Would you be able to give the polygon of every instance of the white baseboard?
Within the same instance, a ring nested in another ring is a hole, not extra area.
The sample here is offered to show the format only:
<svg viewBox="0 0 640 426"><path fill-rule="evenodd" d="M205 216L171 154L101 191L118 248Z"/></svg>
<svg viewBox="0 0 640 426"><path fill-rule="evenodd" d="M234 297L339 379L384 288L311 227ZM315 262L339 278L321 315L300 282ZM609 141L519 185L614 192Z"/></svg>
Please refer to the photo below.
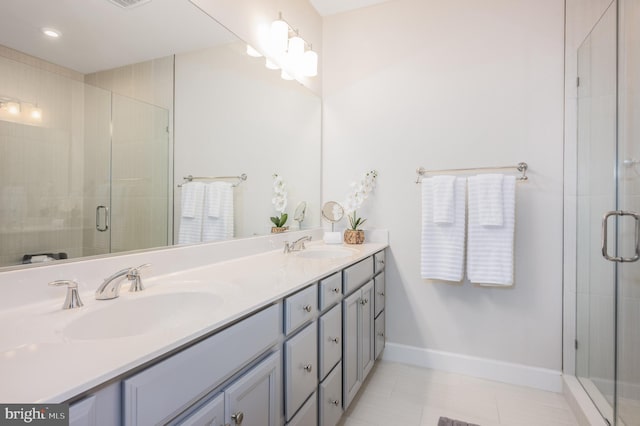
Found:
<svg viewBox="0 0 640 426"><path fill-rule="evenodd" d="M528 387L555 392L562 392L562 373L559 371L483 358L475 357L453 353L420 348L399 344L387 342L383 354L383 360L397 362L461 374Z"/></svg>

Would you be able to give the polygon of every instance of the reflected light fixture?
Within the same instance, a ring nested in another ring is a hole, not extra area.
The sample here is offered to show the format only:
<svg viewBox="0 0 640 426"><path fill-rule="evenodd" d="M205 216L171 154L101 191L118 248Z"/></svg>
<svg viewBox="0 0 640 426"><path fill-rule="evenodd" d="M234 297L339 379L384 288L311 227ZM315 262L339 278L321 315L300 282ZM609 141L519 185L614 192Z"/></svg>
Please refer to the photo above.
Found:
<svg viewBox="0 0 640 426"><path fill-rule="evenodd" d="M294 77L292 76L283 69L281 72L281 78L285 80L294 80Z"/></svg>
<svg viewBox="0 0 640 426"><path fill-rule="evenodd" d="M302 74L307 77L313 77L317 76L318 56L316 52L312 50L307 50L309 51L304 52L303 59L303 65Z"/></svg>
<svg viewBox="0 0 640 426"><path fill-rule="evenodd" d="M266 68L273 70L277 70L280 68L277 64L267 57L265 63Z"/></svg>
<svg viewBox="0 0 640 426"><path fill-rule="evenodd" d="M269 36L269 47L270 53L274 56L279 56L285 53L288 46L288 42L289 26L282 18L281 13L279 19L272 22L270 29Z"/></svg>
<svg viewBox="0 0 640 426"><path fill-rule="evenodd" d="M30 118L36 121L41 121L42 119L42 109L40 108L36 105L37 106L33 106L30 111Z"/></svg>
<svg viewBox="0 0 640 426"><path fill-rule="evenodd" d="M60 37L62 35L61 34L58 30L51 28L42 28L41 30L44 35L50 38L56 39Z"/></svg>
<svg viewBox="0 0 640 426"><path fill-rule="evenodd" d="M10 101L5 104L7 112L12 115L16 115L20 114L21 108L20 103Z"/></svg>

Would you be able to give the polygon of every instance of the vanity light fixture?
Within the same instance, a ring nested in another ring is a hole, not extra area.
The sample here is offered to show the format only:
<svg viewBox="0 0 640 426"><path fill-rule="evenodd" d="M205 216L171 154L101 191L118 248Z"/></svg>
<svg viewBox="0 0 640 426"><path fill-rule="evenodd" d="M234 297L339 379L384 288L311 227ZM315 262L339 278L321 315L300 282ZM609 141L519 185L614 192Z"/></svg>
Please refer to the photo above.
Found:
<svg viewBox="0 0 640 426"><path fill-rule="evenodd" d="M56 39L60 37L62 35L61 34L58 30L51 28L42 28L41 30L44 35L50 38Z"/></svg>
<svg viewBox="0 0 640 426"><path fill-rule="evenodd" d="M30 118L36 121L41 121L42 119L42 109L40 108L36 105L37 106L33 106L30 111Z"/></svg>
<svg viewBox="0 0 640 426"><path fill-rule="evenodd" d="M266 60L266 68L276 70L282 68L281 77L286 80L293 80L302 77L312 77L317 76L318 58L318 54L313 50L311 45L300 36L298 31L293 29L282 17L281 12L278 19L272 22L268 35L269 39L267 45L268 53Z"/></svg>
<svg viewBox="0 0 640 426"><path fill-rule="evenodd" d="M19 115L21 111L21 107L20 103L11 101L2 104L4 110L5 109L9 114L14 115Z"/></svg>

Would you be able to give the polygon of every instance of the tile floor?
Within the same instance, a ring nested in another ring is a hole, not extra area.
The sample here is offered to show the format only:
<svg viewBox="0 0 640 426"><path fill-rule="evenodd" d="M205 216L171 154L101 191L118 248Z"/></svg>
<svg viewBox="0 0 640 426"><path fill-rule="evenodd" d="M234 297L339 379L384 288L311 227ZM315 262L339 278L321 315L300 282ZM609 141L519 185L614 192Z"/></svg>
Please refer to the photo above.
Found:
<svg viewBox="0 0 640 426"><path fill-rule="evenodd" d="M382 361L377 363L341 422L341 426L437 426L439 417L443 416L485 426L507 425L512 426L561 426L578 424L563 395L456 374Z"/></svg>

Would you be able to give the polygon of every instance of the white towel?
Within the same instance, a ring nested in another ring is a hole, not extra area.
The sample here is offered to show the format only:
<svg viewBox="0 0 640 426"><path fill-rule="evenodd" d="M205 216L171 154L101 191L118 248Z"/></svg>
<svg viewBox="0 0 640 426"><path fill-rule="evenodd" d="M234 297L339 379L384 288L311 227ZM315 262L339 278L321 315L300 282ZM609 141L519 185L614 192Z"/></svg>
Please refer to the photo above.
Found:
<svg viewBox="0 0 640 426"><path fill-rule="evenodd" d="M454 190L456 178L455 176L450 176L445 175L441 176L433 176L433 222L440 224L450 224L454 222L454 211L455 207Z"/></svg>
<svg viewBox="0 0 640 426"><path fill-rule="evenodd" d="M201 182L189 182L182 185L181 206L181 216L178 240L178 244L185 244L202 242L202 222L205 185Z"/></svg>
<svg viewBox="0 0 640 426"><path fill-rule="evenodd" d="M479 219L480 224L486 226L502 226L504 222L503 185L503 179L504 175L500 174L488 174L484 175L480 175L469 178L468 183L470 192L472 191L477 194Z"/></svg>
<svg viewBox="0 0 640 426"><path fill-rule="evenodd" d="M211 182L208 186L205 196L204 207L205 214L203 224L203 241L214 241L231 239L234 235L234 210L233 187L231 183L227 182Z"/></svg>
<svg viewBox="0 0 640 426"><path fill-rule="evenodd" d="M422 232L421 255L421 278L443 280L460 282L464 275L465 220L466 178L456 178L454 188L454 206L453 223L445 224L437 224L433 222L434 207L433 202L434 178L428 178L422 180Z"/></svg>
<svg viewBox="0 0 640 426"><path fill-rule="evenodd" d="M471 282L483 285L512 286L514 279L514 241L515 219L515 191L516 181L514 176L504 176L502 181L503 226L485 226L480 223L480 210L481 194L483 189L476 177L469 177L468 223L467 275Z"/></svg>

